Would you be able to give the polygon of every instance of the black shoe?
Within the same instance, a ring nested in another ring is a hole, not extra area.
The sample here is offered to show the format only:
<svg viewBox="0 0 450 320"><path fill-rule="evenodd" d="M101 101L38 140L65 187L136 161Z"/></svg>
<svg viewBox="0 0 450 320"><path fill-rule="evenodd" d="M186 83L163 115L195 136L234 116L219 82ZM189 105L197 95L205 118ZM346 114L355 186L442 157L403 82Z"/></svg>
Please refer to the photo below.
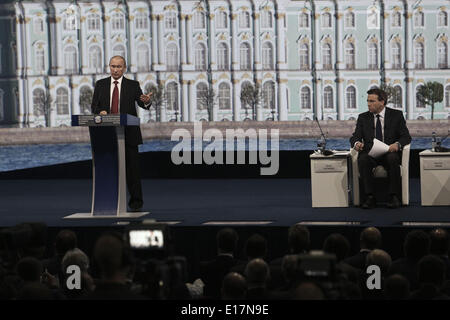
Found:
<svg viewBox="0 0 450 320"><path fill-rule="evenodd" d="M142 201L135 201L128 204L128 205L130 209L130 212L140 212L142 209L143 204Z"/></svg>
<svg viewBox="0 0 450 320"><path fill-rule="evenodd" d="M401 206L401 202L400 201L396 195L392 195L391 198L392 199L388 202L387 207L392 209L397 208L399 208Z"/></svg>
<svg viewBox="0 0 450 320"><path fill-rule="evenodd" d="M368 195L370 196L367 196L366 200L362 205L361 207L364 209L371 209L376 207L376 200L374 196L372 195Z"/></svg>
<svg viewBox="0 0 450 320"><path fill-rule="evenodd" d="M128 211L133 212L140 212L142 211L142 207L130 207L130 210Z"/></svg>

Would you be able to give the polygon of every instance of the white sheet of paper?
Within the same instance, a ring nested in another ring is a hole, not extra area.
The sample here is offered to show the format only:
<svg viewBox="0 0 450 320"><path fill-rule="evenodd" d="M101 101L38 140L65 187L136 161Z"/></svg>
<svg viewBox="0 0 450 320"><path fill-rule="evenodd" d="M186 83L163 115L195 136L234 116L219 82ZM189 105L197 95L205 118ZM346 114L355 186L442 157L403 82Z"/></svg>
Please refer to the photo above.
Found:
<svg viewBox="0 0 450 320"><path fill-rule="evenodd" d="M373 144L373 145L368 155L374 158L377 158L383 155L388 152L389 148L389 146L383 142L375 138L374 137Z"/></svg>

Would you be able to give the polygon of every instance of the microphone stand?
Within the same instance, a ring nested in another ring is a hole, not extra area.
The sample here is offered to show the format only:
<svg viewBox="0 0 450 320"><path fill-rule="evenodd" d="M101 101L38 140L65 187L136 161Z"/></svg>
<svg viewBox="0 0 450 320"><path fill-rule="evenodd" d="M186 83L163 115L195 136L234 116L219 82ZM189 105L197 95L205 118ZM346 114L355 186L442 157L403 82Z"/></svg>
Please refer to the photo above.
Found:
<svg viewBox="0 0 450 320"><path fill-rule="evenodd" d="M448 130L448 132L446 136L441 140L437 142L436 143L436 148L435 146L436 151L441 152L447 152L450 150L446 148L441 146L442 142L449 136L450 132L450 130Z"/></svg>
<svg viewBox="0 0 450 320"><path fill-rule="evenodd" d="M321 133L321 137L319 142L317 145L321 153L322 154L326 156L332 155L334 153L330 150L327 150L326 147L326 138L322 130L319 122L317 117L315 115L315 119L317 123Z"/></svg>

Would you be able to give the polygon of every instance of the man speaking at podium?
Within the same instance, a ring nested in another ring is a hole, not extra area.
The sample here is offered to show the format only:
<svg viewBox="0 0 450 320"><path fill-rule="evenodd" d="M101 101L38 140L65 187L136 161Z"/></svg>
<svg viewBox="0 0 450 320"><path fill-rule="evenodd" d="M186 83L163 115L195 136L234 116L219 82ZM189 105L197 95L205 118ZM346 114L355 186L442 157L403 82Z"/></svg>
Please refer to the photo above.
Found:
<svg viewBox="0 0 450 320"><path fill-rule="evenodd" d="M367 90L368 95L367 100L369 111L360 114L357 121L356 128L350 140L351 145L358 153L358 164L360 176L362 180L366 197L366 201L362 204L362 208L369 209L376 207L376 200L374 196L373 169L378 165L382 165L386 170L388 174L390 199L388 203L388 208L396 208L400 207L401 203L399 199L400 181L400 173L401 153L402 147L410 143L411 139L402 111L385 107L387 100L387 96L386 92L378 88ZM388 152L376 159L368 155L374 143L375 138L389 146Z"/></svg>
<svg viewBox="0 0 450 320"><path fill-rule="evenodd" d="M110 59L109 65L111 76L96 82L91 107L93 114L107 115L108 114L129 114L137 117L135 102L141 107L148 110L150 106L150 97L151 93L147 95L143 94L138 81L127 79L123 75L126 70L126 62L124 58L120 56L115 56ZM128 205L132 212L136 212L140 211L143 205L143 201L139 162L138 145L143 143L140 128L139 126L131 126L125 128L125 148L126 178L127 186L130 197Z"/></svg>

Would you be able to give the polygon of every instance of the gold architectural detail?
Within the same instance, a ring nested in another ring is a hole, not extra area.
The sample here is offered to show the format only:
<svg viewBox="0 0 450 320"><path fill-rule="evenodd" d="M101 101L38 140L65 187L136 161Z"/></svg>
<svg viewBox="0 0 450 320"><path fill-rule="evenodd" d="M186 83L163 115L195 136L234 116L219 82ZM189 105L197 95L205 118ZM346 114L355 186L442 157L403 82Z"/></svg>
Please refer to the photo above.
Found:
<svg viewBox="0 0 450 320"><path fill-rule="evenodd" d="M71 88L77 88L78 86L78 84L72 83L71 86Z"/></svg>
<svg viewBox="0 0 450 320"><path fill-rule="evenodd" d="M33 86L36 85L42 85L43 83L44 82L40 79L38 79L33 82Z"/></svg>
<svg viewBox="0 0 450 320"><path fill-rule="evenodd" d="M394 82L394 86L396 84L401 84L401 80L399 79L395 79L397 80L394 80L393 84Z"/></svg>
<svg viewBox="0 0 450 320"><path fill-rule="evenodd" d="M92 8L87 12L96 13L99 11L97 8Z"/></svg>
<svg viewBox="0 0 450 320"><path fill-rule="evenodd" d="M152 20L157 20L158 19L158 15L152 14L151 17Z"/></svg>
<svg viewBox="0 0 450 320"><path fill-rule="evenodd" d="M405 79L407 83L413 82L414 79L412 78L407 78Z"/></svg>
<svg viewBox="0 0 450 320"><path fill-rule="evenodd" d="M144 35L140 36L139 40L141 41L145 41L145 37L143 36Z"/></svg>
<svg viewBox="0 0 450 320"><path fill-rule="evenodd" d="M41 17L42 15L42 13L41 12L37 12L36 15L36 16Z"/></svg>
<svg viewBox="0 0 450 320"><path fill-rule="evenodd" d="M378 39L375 37L371 37L373 38L370 38L369 42L376 43L378 43Z"/></svg>
<svg viewBox="0 0 450 320"><path fill-rule="evenodd" d="M233 84L237 84L241 81L238 79L233 79L232 83L233 81Z"/></svg>
<svg viewBox="0 0 450 320"><path fill-rule="evenodd" d="M80 22L84 22L86 19L85 15L84 17L83 15L80 19Z"/></svg>
<svg viewBox="0 0 450 320"><path fill-rule="evenodd" d="M202 73L198 75L196 79L197 80L203 80L201 79L206 80L207 79L205 75Z"/></svg>
<svg viewBox="0 0 450 320"><path fill-rule="evenodd" d="M355 81L356 80L349 80L348 79L347 84L356 84Z"/></svg>
<svg viewBox="0 0 450 320"><path fill-rule="evenodd" d="M327 7L323 9L323 11L328 13L332 10L328 7Z"/></svg>
<svg viewBox="0 0 450 320"><path fill-rule="evenodd" d="M347 41L349 43L353 43L351 44L355 43L355 39L352 37L348 38Z"/></svg>
<svg viewBox="0 0 450 320"><path fill-rule="evenodd" d="M120 35L119 35L116 40L116 42L123 42L123 40Z"/></svg>
<svg viewBox="0 0 450 320"><path fill-rule="evenodd" d="M398 36L396 36L393 40L393 42L400 43L401 43L401 38Z"/></svg>
<svg viewBox="0 0 450 320"><path fill-rule="evenodd" d="M353 10L353 7L349 7L348 6L347 11L352 12L353 12L354 8Z"/></svg>
<svg viewBox="0 0 450 320"><path fill-rule="evenodd" d="M302 10L302 13L308 13L308 10L306 8L302 8L301 12Z"/></svg>
<svg viewBox="0 0 450 320"><path fill-rule="evenodd" d="M245 73L242 77L242 79L247 78L247 79L251 79L251 76L247 73Z"/></svg>
<svg viewBox="0 0 450 320"><path fill-rule="evenodd" d="M336 82L341 83L345 82L344 81L344 79L342 78L338 78L336 81Z"/></svg>
<svg viewBox="0 0 450 320"><path fill-rule="evenodd" d="M424 79L419 79L418 78L417 83L425 83Z"/></svg>
<svg viewBox="0 0 450 320"><path fill-rule="evenodd" d="M171 34L168 38L168 41L174 41L175 40L173 36Z"/></svg>
<svg viewBox="0 0 450 320"><path fill-rule="evenodd" d="M288 79L281 79L280 78L279 83L284 84L284 83L288 83Z"/></svg>
<svg viewBox="0 0 450 320"><path fill-rule="evenodd" d="M105 22L107 22L111 19L110 18L109 16L105 16L104 18ZM57 20L59 19L57 18L56 18Z"/></svg>
<svg viewBox="0 0 450 320"><path fill-rule="evenodd" d="M144 8L138 8L137 11L141 13L145 13L146 11L146 9Z"/></svg>
<svg viewBox="0 0 450 320"><path fill-rule="evenodd" d="M167 5L164 7L164 11L169 10L176 10L175 5Z"/></svg>
<svg viewBox="0 0 450 320"><path fill-rule="evenodd" d="M94 36L91 41L91 43L97 43L98 41L96 37L97 36Z"/></svg>
<svg viewBox="0 0 450 320"><path fill-rule="evenodd" d="M196 9L197 12L204 12L204 8L200 6L197 6Z"/></svg>
<svg viewBox="0 0 450 320"><path fill-rule="evenodd" d="M204 38L203 35L200 34L197 38L197 40L201 41L205 39Z"/></svg>
<svg viewBox="0 0 450 320"><path fill-rule="evenodd" d="M28 18L28 17L24 19L25 23L26 24L30 22L31 20L31 18Z"/></svg>
<svg viewBox="0 0 450 320"><path fill-rule="evenodd" d="M213 85L217 83L218 81L214 79L211 81Z"/></svg>
<svg viewBox="0 0 450 320"><path fill-rule="evenodd" d="M414 13L407 13L406 16L407 20L408 19L412 18L413 14Z"/></svg>
<svg viewBox="0 0 450 320"><path fill-rule="evenodd" d="M220 11L226 11L226 8L222 6L217 9Z"/></svg>
<svg viewBox="0 0 450 320"><path fill-rule="evenodd" d="M133 21L135 17L132 15L130 15L129 18L130 21Z"/></svg>
<svg viewBox="0 0 450 320"><path fill-rule="evenodd" d="M237 14L232 14L231 16L231 20L235 20L237 18Z"/></svg>
<svg viewBox="0 0 450 320"><path fill-rule="evenodd" d="M448 37L445 35L443 35L439 38L441 42L447 42L448 41Z"/></svg>
<svg viewBox="0 0 450 320"><path fill-rule="evenodd" d="M64 78L60 78L56 83L57 85L60 84L67 84L67 80Z"/></svg>
<svg viewBox="0 0 450 320"><path fill-rule="evenodd" d="M72 44L73 42L72 38L70 38L65 42L68 43Z"/></svg>
<svg viewBox="0 0 450 320"><path fill-rule="evenodd" d="M167 78L167 80L176 80L176 76L174 74L170 74Z"/></svg>
<svg viewBox="0 0 450 320"><path fill-rule="evenodd" d="M209 16L212 21L215 17L215 15L214 14L210 14Z"/></svg>
<svg viewBox="0 0 450 320"><path fill-rule="evenodd" d="M284 19L286 15L284 14L286 13L279 13L275 16L277 16L277 19Z"/></svg>
<svg viewBox="0 0 450 320"><path fill-rule="evenodd" d="M386 19L391 15L389 13L385 12L384 14L384 18Z"/></svg>
<svg viewBox="0 0 450 320"><path fill-rule="evenodd" d="M304 43L309 44L310 40L307 38L303 38L300 43L302 44L306 44Z"/></svg>
<svg viewBox="0 0 450 320"><path fill-rule="evenodd" d="M229 78L229 76L225 73L223 73L219 76L219 80L222 79L228 80Z"/></svg>
<svg viewBox="0 0 450 320"><path fill-rule="evenodd" d="M188 85L189 83L189 81L187 80L181 80L181 84L184 85Z"/></svg>
<svg viewBox="0 0 450 320"><path fill-rule="evenodd" d="M219 37L219 40L226 40L226 38L225 34L222 33Z"/></svg>
<svg viewBox="0 0 450 320"><path fill-rule="evenodd" d="M343 14L342 13L338 13L337 16L337 20L340 20L343 16Z"/></svg>
<svg viewBox="0 0 450 320"><path fill-rule="evenodd" d="M254 19L259 19L260 15L259 13L255 13L254 15Z"/></svg>
<svg viewBox="0 0 450 320"><path fill-rule="evenodd" d="M262 80L258 79L256 79L256 83L260 85L262 84Z"/></svg>
<svg viewBox="0 0 450 320"><path fill-rule="evenodd" d="M117 8L116 8L112 11L117 12L121 12L121 9Z"/></svg>
<svg viewBox="0 0 450 320"><path fill-rule="evenodd" d="M192 19L192 15L186 15L186 20L191 20Z"/></svg>
<svg viewBox="0 0 450 320"><path fill-rule="evenodd" d="M417 38L416 37L415 41L420 43L424 43L425 39L424 41L424 37L421 36Z"/></svg>
<svg viewBox="0 0 450 320"><path fill-rule="evenodd" d="M302 85L306 85L304 84L311 85L311 82L308 80L303 80L301 84Z"/></svg>
<svg viewBox="0 0 450 320"><path fill-rule="evenodd" d="M332 44L332 40L328 35L323 41L326 43L331 44Z"/></svg>
<svg viewBox="0 0 450 320"><path fill-rule="evenodd" d="M149 74L150 75L146 75L148 76L144 79L147 81L148 80L154 80L154 77L153 76Z"/></svg>
<svg viewBox="0 0 450 320"><path fill-rule="evenodd" d="M373 80L370 81L370 84L378 84L378 80L373 79ZM348 83L350 83L350 81L353 81L353 83L354 85L354 81L353 80L350 80ZM388 82L387 78L386 81L387 82Z"/></svg>
<svg viewBox="0 0 450 320"><path fill-rule="evenodd" d="M450 83L450 79L448 79L447 78L446 83Z"/></svg>
<svg viewBox="0 0 450 320"><path fill-rule="evenodd" d="M248 40L249 38L247 34L245 34L242 36L242 40Z"/></svg>
<svg viewBox="0 0 450 320"><path fill-rule="evenodd" d="M85 77L81 79L80 83L86 83L84 82L89 83L90 82L88 78L86 77Z"/></svg>
<svg viewBox="0 0 450 320"><path fill-rule="evenodd" d="M401 11L401 8L399 6L395 6L393 9L394 13L395 12Z"/></svg>
<svg viewBox="0 0 450 320"><path fill-rule="evenodd" d="M265 11L270 11L271 9L271 7L270 7L266 5L266 7L265 5L262 9Z"/></svg>
<svg viewBox="0 0 450 320"><path fill-rule="evenodd" d="M269 33L267 33L264 38L266 40L271 40L271 37Z"/></svg>
<svg viewBox="0 0 450 320"><path fill-rule="evenodd" d="M329 84L333 84L333 81L329 80L325 80L324 83L325 85Z"/></svg>
<svg viewBox="0 0 450 320"><path fill-rule="evenodd" d="M49 88L50 90L51 88L51 90L55 88L55 86L54 85L50 85Z"/></svg>
<svg viewBox="0 0 450 320"><path fill-rule="evenodd" d="M419 6L417 9L417 11L422 12L423 11L423 7Z"/></svg>
<svg viewBox="0 0 450 320"><path fill-rule="evenodd" d="M247 11L250 9L248 7L244 6L240 8L242 9L240 10Z"/></svg>

